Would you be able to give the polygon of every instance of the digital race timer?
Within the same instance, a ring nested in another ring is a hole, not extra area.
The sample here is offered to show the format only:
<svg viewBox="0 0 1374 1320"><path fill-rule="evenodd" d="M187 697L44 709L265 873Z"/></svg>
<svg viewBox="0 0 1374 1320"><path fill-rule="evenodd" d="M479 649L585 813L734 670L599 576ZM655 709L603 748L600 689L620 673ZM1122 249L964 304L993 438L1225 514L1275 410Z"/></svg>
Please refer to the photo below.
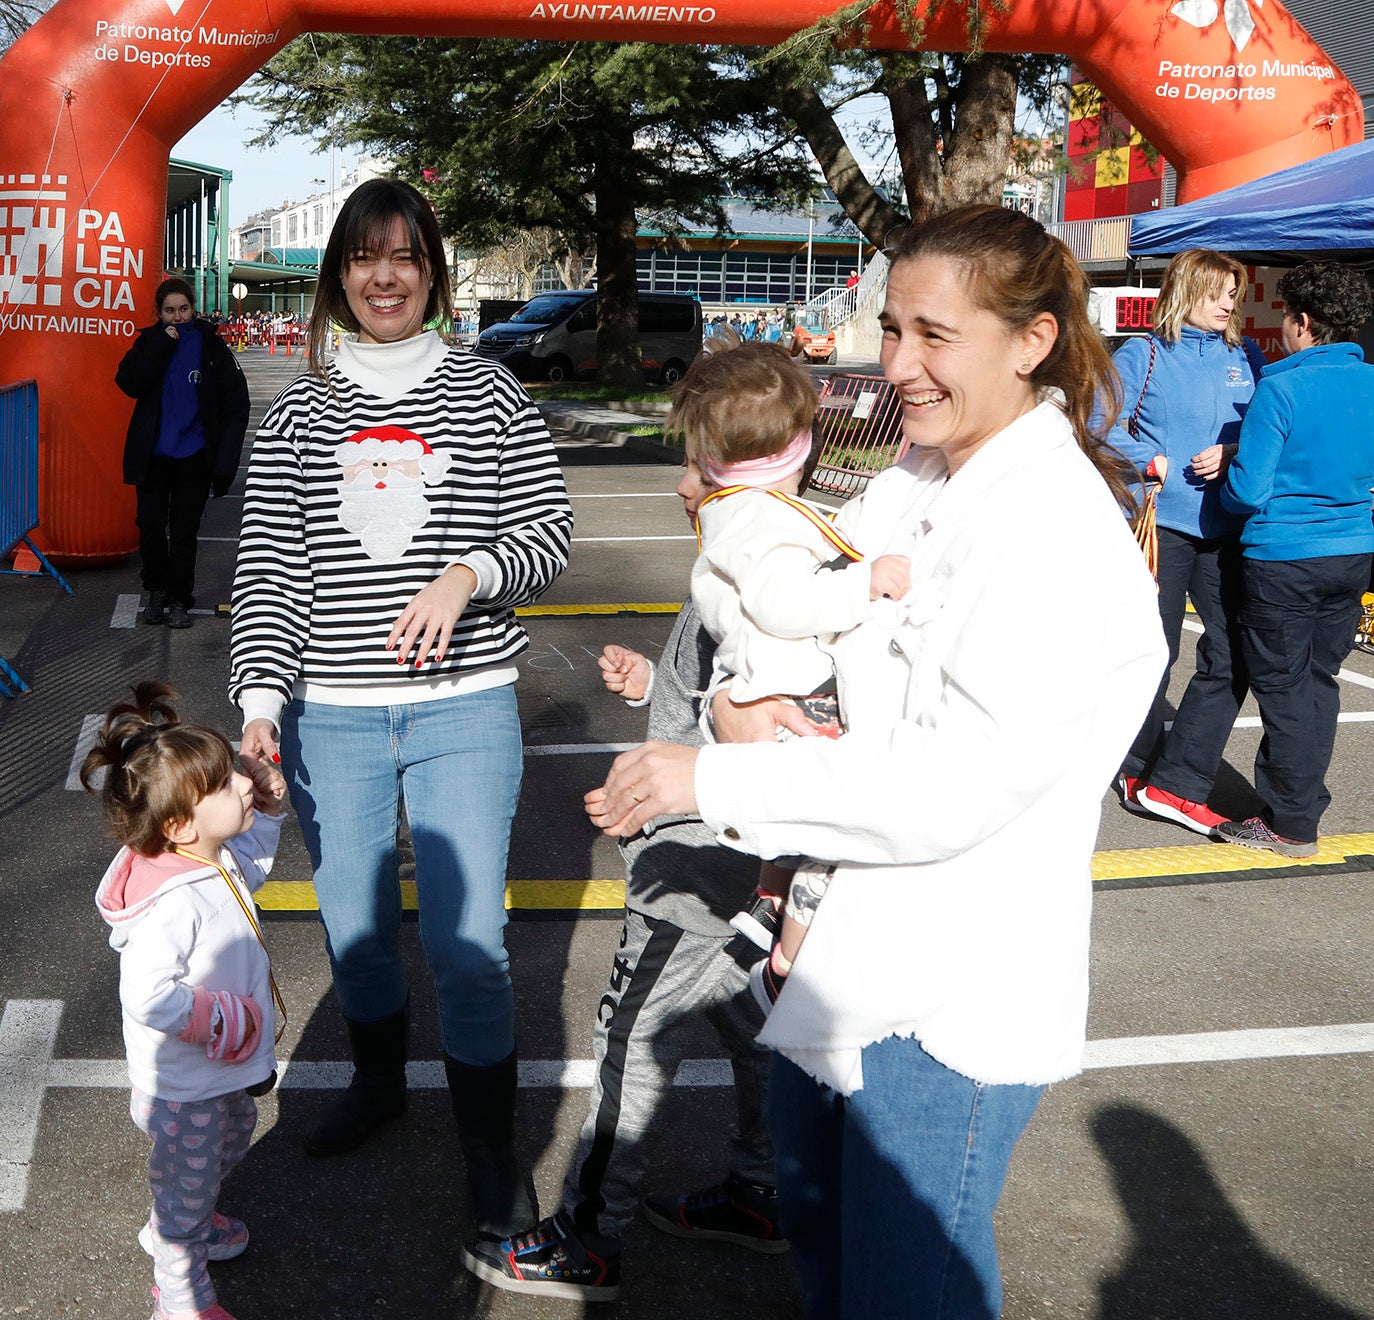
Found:
<svg viewBox="0 0 1374 1320"><path fill-rule="evenodd" d="M1095 287L1088 292L1088 308L1090 318L1104 336L1148 335L1152 331L1154 309L1160 289L1137 286Z"/></svg>
<svg viewBox="0 0 1374 1320"><path fill-rule="evenodd" d="M1115 300L1115 333L1120 334L1144 333L1151 330L1153 325L1153 313L1157 297L1155 293L1145 293L1133 295L1118 293Z"/></svg>

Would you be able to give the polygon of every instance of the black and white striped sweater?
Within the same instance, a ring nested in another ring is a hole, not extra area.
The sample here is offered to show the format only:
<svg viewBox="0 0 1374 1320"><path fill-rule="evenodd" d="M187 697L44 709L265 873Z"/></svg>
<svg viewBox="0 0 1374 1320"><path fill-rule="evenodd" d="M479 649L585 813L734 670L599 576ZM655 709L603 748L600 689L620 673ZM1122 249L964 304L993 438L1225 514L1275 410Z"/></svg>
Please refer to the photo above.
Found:
<svg viewBox="0 0 1374 1320"><path fill-rule="evenodd" d="M381 400L331 366L328 383L311 375L294 380L273 402L257 432L249 467L233 597L230 696L242 706L245 692L268 690L285 703L299 684L395 690L394 702L405 702L407 684L418 690L511 660L528 642L512 611L538 597L567 566L572 513L547 429L533 404L505 370L453 348L424 380L396 399ZM391 626L415 594L460 559L470 563L482 584L455 629L447 655L418 673L384 648ZM406 487L369 523L370 500L383 498L387 483Z"/></svg>

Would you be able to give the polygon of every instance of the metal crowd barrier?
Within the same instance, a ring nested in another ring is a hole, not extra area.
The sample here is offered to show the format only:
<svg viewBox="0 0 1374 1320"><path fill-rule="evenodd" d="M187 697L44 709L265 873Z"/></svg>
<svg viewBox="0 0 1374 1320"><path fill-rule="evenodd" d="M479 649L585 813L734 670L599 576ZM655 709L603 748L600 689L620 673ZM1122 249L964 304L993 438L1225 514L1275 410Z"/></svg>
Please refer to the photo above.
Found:
<svg viewBox="0 0 1374 1320"><path fill-rule="evenodd" d="M0 563L22 544L38 563L38 568L0 568L0 574L29 577L46 573L52 576L69 596L74 594L72 588L30 539L29 534L38 526L38 400L36 382L28 380L0 388ZM29 687L4 656L0 654L0 695L8 697L27 691Z"/></svg>
<svg viewBox="0 0 1374 1320"><path fill-rule="evenodd" d="M894 387L881 376L837 374L828 379L819 398L815 427L823 446L811 483L813 488L847 497L862 491L871 477L904 457L910 445L902 437L900 399Z"/></svg>

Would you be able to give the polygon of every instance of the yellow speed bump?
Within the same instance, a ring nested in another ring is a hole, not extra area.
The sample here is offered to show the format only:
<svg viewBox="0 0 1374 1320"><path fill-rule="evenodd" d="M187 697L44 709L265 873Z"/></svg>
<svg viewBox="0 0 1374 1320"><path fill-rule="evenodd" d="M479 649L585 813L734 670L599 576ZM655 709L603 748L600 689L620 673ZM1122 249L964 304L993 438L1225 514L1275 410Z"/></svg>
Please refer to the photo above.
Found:
<svg viewBox="0 0 1374 1320"><path fill-rule="evenodd" d="M517 608L514 613L520 617L561 617L649 614L678 614L682 607L681 602L659 602L655 603L634 603L539 605Z"/></svg>
<svg viewBox="0 0 1374 1320"><path fill-rule="evenodd" d="M1098 851L1092 858L1092 878L1095 883L1218 875L1319 866L1340 866L1353 857L1374 857L1374 832L1326 837L1320 842L1317 854L1307 859L1292 859L1265 851L1215 843L1173 847ZM505 908L515 912L605 912L618 910L624 906L624 881L607 879L553 880L508 880L505 889ZM319 911L311 881L268 881L256 895L259 908L268 913L299 913ZM415 882L401 881L403 910L418 910Z"/></svg>
<svg viewBox="0 0 1374 1320"><path fill-rule="evenodd" d="M1100 851L1093 855L1092 878L1097 881L1217 874L1285 869L1304 866L1339 865L1352 857L1374 855L1374 833L1359 833L1322 838L1315 856L1304 859L1288 858L1268 851L1212 842L1188 846Z"/></svg>
<svg viewBox="0 0 1374 1320"><path fill-rule="evenodd" d="M682 602L641 602L637 603L595 603L556 605L552 604L530 606L517 608L515 614L521 617L559 617L674 614L680 613ZM233 609L229 603L222 603L216 606L215 613L221 617L230 617Z"/></svg>
<svg viewBox="0 0 1374 1320"><path fill-rule="evenodd" d="M513 911L576 911L590 912L619 910L624 904L624 883L620 880L514 880L506 882L505 907ZM312 883L308 881L268 881L256 894L258 906L267 913L297 913L318 911L318 904ZM418 904L415 881L401 881L402 908L406 911L418 911Z"/></svg>

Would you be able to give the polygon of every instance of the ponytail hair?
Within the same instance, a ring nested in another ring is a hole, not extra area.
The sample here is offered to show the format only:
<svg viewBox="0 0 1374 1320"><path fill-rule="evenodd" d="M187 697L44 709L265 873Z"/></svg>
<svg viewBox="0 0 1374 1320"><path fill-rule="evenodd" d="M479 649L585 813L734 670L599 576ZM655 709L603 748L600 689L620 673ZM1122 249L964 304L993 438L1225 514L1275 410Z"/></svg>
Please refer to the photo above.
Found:
<svg viewBox="0 0 1374 1320"><path fill-rule="evenodd" d="M100 795L104 813L117 840L138 854L155 856L169 849L167 826L189 820L199 802L222 787L235 770L235 755L225 736L214 730L181 723L171 704L178 694L165 683L145 681L134 686L132 702L117 704L107 714L94 746L83 761L79 779L86 791Z"/></svg>
<svg viewBox="0 0 1374 1320"><path fill-rule="evenodd" d="M1063 393L1063 407L1078 443L1123 509L1133 514L1137 506L1131 483L1138 478L1134 468L1105 439L1121 410L1121 382L1103 341L1087 312L1088 279L1067 247L1028 215L992 204L957 208L904 231L890 256L893 265L932 256L950 261L962 270L966 292L972 304L997 316L1011 333L1026 329L1042 313L1053 315L1059 328L1054 345L1029 378L1039 393L1052 388Z"/></svg>

